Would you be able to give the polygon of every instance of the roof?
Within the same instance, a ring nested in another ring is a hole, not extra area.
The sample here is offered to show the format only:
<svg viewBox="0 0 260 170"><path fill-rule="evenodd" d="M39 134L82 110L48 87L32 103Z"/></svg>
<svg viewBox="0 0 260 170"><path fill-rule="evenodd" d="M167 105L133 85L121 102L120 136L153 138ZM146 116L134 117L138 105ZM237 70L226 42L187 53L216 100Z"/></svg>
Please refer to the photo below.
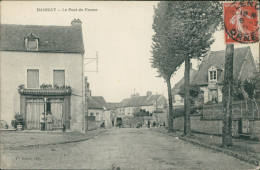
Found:
<svg viewBox="0 0 260 170"><path fill-rule="evenodd" d="M172 94L174 95L178 95L179 91L181 86L184 85L185 81L183 76L182 79L177 83L175 85L172 89ZM191 83L194 79L197 72L198 71L191 68L190 71L190 85Z"/></svg>
<svg viewBox="0 0 260 170"><path fill-rule="evenodd" d="M125 98L127 99L123 99L117 106L117 108L121 107L125 107L125 105L132 99L130 98Z"/></svg>
<svg viewBox="0 0 260 170"><path fill-rule="evenodd" d="M135 97L124 99L117 105L117 108L122 107L131 107L146 106L153 105L160 96L163 96L160 94L156 95L153 95L149 98L146 97L148 96L141 96Z"/></svg>
<svg viewBox="0 0 260 170"><path fill-rule="evenodd" d="M101 105L97 102L91 97L87 96L88 100L88 101L87 105L88 109L103 109L103 106Z"/></svg>
<svg viewBox="0 0 260 170"><path fill-rule="evenodd" d="M209 56L209 57L203 59L202 63L201 64L201 68L198 70L196 75L192 83L194 84L201 85L207 85L208 83L208 69L210 66L214 66L218 69L219 68L223 68L224 70L225 64L225 50L221 50L223 51L212 51ZM238 48L234 49L233 71L233 73L234 79L238 78L240 71L247 55L248 51L250 51L250 47L244 47L242 48ZM222 72L218 79L218 82L222 82L224 80L224 76L223 72Z"/></svg>
<svg viewBox="0 0 260 170"><path fill-rule="evenodd" d="M153 95L149 98L146 98L146 100L144 100L142 106L144 106L153 105L156 101L161 95Z"/></svg>
<svg viewBox="0 0 260 170"><path fill-rule="evenodd" d="M97 102L98 104L102 106L102 109L104 106L107 110L109 107L106 102L104 98L101 96L92 96L91 98Z"/></svg>
<svg viewBox="0 0 260 170"><path fill-rule="evenodd" d="M108 108L110 110L116 110L116 108L119 103L117 103L107 102Z"/></svg>
<svg viewBox="0 0 260 170"><path fill-rule="evenodd" d="M1 51L24 51L28 52L25 46L25 38L31 33L37 37L39 42L38 47L38 51L32 51L35 52L42 52L77 53L84 53L84 48L83 41L82 30L81 26L48 26L26 25L13 25L1 24Z"/></svg>
<svg viewBox="0 0 260 170"><path fill-rule="evenodd" d="M147 96L140 96L138 97L132 97L131 100L129 100L125 106L126 107L131 107L142 106L142 104L147 98Z"/></svg>

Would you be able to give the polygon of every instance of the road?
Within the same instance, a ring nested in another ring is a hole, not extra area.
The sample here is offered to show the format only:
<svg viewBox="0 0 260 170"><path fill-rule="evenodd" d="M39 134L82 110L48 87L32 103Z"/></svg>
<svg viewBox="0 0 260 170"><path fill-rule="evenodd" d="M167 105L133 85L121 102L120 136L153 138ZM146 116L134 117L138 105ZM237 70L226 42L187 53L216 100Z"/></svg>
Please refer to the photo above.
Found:
<svg viewBox="0 0 260 170"><path fill-rule="evenodd" d="M175 137L149 130L148 128L135 129L125 128L121 129L112 129L94 138L82 142L58 145L54 145L46 147L31 148L20 150L5 150L1 151L1 158L2 168L23 169L45 169L43 168L52 169L112 169L112 164L121 169L146 169L150 170L155 169L194 169L224 169L228 170L249 169L253 169L257 167L243 162L230 156L182 141Z"/></svg>

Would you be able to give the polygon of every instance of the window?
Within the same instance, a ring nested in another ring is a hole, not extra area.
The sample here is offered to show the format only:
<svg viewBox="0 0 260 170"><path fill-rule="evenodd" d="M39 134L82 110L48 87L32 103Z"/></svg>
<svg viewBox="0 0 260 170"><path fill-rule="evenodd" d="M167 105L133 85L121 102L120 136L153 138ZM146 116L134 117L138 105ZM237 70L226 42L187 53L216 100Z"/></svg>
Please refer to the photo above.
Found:
<svg viewBox="0 0 260 170"><path fill-rule="evenodd" d="M210 80L216 80L217 79L216 76L216 71L210 71Z"/></svg>
<svg viewBox="0 0 260 170"><path fill-rule="evenodd" d="M95 114L91 113L90 112L90 116L93 116Z"/></svg>
<svg viewBox="0 0 260 170"><path fill-rule="evenodd" d="M38 88L39 86L39 70L37 69L28 69L27 72L27 88Z"/></svg>
<svg viewBox="0 0 260 170"><path fill-rule="evenodd" d="M27 50L32 51L37 51L38 49L38 43L39 39L33 34L31 33L26 37L25 38L25 45L27 49Z"/></svg>
<svg viewBox="0 0 260 170"><path fill-rule="evenodd" d="M53 83L59 86L60 87L64 86L65 84L65 70L53 70Z"/></svg>

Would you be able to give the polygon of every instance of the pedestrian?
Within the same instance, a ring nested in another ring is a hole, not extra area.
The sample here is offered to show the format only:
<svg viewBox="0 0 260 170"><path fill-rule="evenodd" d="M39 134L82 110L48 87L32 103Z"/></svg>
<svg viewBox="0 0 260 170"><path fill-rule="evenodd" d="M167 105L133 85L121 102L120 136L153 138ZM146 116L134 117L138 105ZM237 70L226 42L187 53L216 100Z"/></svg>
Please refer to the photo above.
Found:
<svg viewBox="0 0 260 170"><path fill-rule="evenodd" d="M148 120L148 128L150 128L150 120Z"/></svg>
<svg viewBox="0 0 260 170"><path fill-rule="evenodd" d="M51 113L50 111L46 117L47 127L47 131L50 131L48 130L52 131L52 129L53 117Z"/></svg>
<svg viewBox="0 0 260 170"><path fill-rule="evenodd" d="M42 113L42 115L40 117L41 131L44 131L45 129L45 113Z"/></svg>

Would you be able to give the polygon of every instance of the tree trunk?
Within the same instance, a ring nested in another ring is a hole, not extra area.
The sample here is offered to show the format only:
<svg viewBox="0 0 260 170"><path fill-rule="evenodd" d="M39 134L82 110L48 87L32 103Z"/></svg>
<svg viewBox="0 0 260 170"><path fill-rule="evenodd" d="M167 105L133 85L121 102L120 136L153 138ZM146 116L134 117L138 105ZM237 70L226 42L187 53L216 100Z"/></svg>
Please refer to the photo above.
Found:
<svg viewBox="0 0 260 170"><path fill-rule="evenodd" d="M166 82L167 82L168 94L169 109L168 122L168 130L169 132L173 132L173 113L172 100L171 85L170 78L172 77L167 77Z"/></svg>
<svg viewBox="0 0 260 170"><path fill-rule="evenodd" d="M187 136L191 135L190 117L190 59L188 55L185 59L185 73L184 77L185 81L185 97L184 108L185 108L184 115L185 113L184 118L184 134L182 135L189 135Z"/></svg>
<svg viewBox="0 0 260 170"><path fill-rule="evenodd" d="M223 91L223 113L224 113L222 129L222 147L232 146L232 107L233 97L232 99L233 93L233 63L234 45L232 44L228 44L226 45L225 64L224 76Z"/></svg>

